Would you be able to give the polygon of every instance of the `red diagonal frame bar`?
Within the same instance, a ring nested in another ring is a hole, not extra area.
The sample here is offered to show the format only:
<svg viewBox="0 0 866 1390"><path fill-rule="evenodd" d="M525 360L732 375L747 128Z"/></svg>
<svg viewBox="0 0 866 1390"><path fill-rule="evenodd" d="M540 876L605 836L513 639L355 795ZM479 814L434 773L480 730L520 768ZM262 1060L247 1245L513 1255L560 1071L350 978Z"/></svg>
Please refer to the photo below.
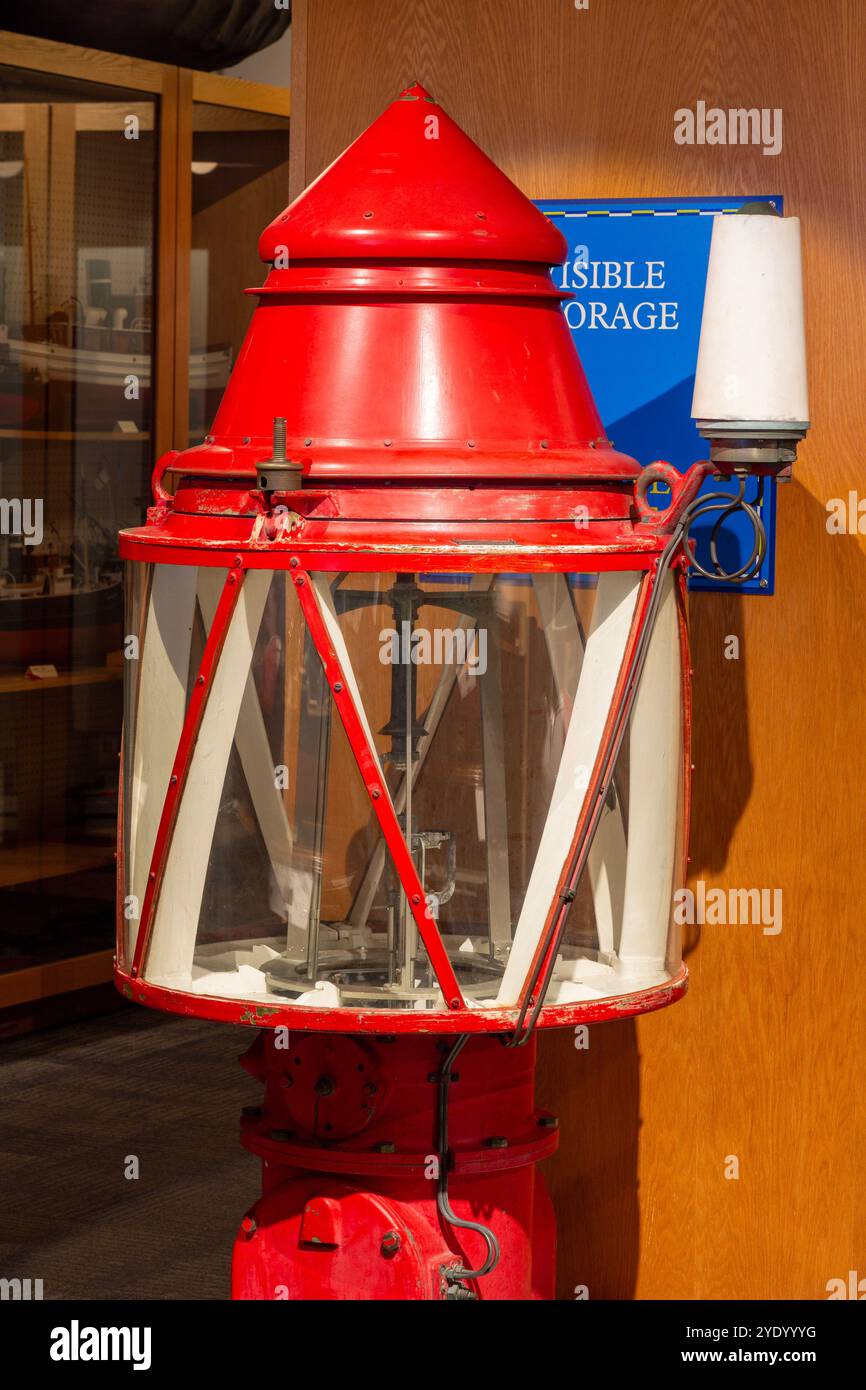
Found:
<svg viewBox="0 0 866 1390"><path fill-rule="evenodd" d="M428 910L424 890L402 831L374 749L370 744L338 657L331 643L314 588L306 573L300 571L294 575L295 588L308 629L321 661L337 709L411 911L447 1005L452 1010L465 1009L465 1002L439 931Z"/></svg>
<svg viewBox="0 0 866 1390"><path fill-rule="evenodd" d="M213 618L183 724L157 830L130 974L134 978L138 977L147 951L155 912L181 799L215 672L229 626L243 583L244 571L237 563L228 573Z"/></svg>

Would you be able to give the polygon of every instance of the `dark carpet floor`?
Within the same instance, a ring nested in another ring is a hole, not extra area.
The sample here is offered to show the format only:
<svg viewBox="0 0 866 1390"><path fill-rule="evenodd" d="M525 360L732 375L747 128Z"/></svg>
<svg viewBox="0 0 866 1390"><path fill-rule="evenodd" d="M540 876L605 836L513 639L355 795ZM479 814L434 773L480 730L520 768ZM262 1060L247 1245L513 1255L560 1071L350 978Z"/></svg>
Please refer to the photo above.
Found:
<svg viewBox="0 0 866 1390"><path fill-rule="evenodd" d="M0 1277L42 1279L44 1299L228 1299L231 1249L239 1221L259 1191L259 1164L238 1145L240 1106L258 1102L260 1087L239 1068L237 1058L255 1038L253 1030L165 1016L132 1005L118 1013L4 1043L0 1049ZM138 1158L139 1178L131 1180L124 1175L130 1155Z"/></svg>

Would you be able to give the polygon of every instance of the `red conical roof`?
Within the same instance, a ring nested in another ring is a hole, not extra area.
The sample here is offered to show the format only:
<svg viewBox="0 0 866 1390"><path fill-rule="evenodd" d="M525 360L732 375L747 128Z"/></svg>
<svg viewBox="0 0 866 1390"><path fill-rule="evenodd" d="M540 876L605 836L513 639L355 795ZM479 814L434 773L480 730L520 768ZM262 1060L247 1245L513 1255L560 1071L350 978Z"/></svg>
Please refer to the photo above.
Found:
<svg viewBox="0 0 866 1390"><path fill-rule="evenodd" d="M434 101L420 84L409 86L262 234L258 248L262 259L270 263L285 247L290 263L296 260L393 259L516 261L550 265L562 263L568 247L559 231Z"/></svg>

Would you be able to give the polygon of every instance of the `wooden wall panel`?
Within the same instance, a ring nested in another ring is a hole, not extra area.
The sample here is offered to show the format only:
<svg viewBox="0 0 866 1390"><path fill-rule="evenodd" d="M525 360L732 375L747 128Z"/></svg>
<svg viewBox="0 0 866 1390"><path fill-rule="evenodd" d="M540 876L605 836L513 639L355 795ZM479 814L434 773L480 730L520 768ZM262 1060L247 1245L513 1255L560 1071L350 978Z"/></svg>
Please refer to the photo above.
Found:
<svg viewBox="0 0 866 1390"><path fill-rule="evenodd" d="M773 938L750 926L704 927L689 954L693 986L685 1002L658 1016L595 1028L588 1052L576 1051L567 1033L542 1040L540 1098L562 1115L563 1147L548 1167L561 1230L560 1296L585 1283L592 1297L823 1298L828 1279L866 1270L866 1227L861 1177L866 1101L858 1081L864 1046L864 787L866 783L866 558L862 537L827 535L826 502L860 486L866 415L864 323L866 316L866 6L856 0L592 0L588 12L555 0L307 0L294 84L304 90L303 130L294 129L299 176L309 181L413 78L422 82L530 196L706 195L780 191L804 225L813 429L779 507L778 592L772 599L699 596L692 601L696 726L692 873L713 885L783 889L783 931ZM783 108L783 151L774 159L751 147L680 147L673 142L673 112L702 100L709 105ZM724 660L724 637L741 637L741 660ZM725 1180L725 1160L738 1155L741 1177Z"/></svg>

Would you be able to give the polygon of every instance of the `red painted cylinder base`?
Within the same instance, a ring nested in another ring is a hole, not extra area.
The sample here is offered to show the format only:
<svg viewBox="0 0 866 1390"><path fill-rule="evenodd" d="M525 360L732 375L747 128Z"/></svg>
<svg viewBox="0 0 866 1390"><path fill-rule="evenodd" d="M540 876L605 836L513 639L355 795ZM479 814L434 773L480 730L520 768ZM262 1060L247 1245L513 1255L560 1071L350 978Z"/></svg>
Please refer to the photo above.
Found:
<svg viewBox="0 0 866 1390"><path fill-rule="evenodd" d="M265 1105L244 1111L241 1142L263 1159L263 1194L242 1221L233 1256L232 1298L342 1300L547 1299L554 1297L555 1225L551 1203L535 1164L555 1150L558 1137L555 1118L533 1108L535 1045L508 1049L497 1036L472 1038L454 1064L448 1102L449 1200L456 1217L485 1224L498 1239L501 1254L493 1271L477 1279L453 1280L447 1270L479 1268L488 1249L481 1235L447 1223L437 1207L439 1073L452 1043L432 1036L366 1037L326 1034L283 1035L279 1030L261 1034L241 1062L265 1086Z"/></svg>

